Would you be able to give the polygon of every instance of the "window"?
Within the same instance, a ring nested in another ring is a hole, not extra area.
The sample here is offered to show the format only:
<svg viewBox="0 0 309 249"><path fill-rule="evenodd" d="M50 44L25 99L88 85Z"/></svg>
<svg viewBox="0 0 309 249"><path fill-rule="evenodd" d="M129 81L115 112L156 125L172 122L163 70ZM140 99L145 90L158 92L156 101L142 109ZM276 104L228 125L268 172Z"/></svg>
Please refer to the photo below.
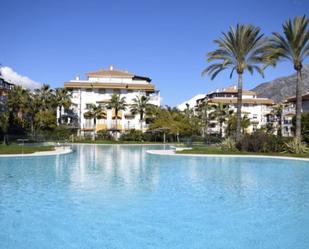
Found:
<svg viewBox="0 0 309 249"><path fill-rule="evenodd" d="M93 91L91 90L93 89L90 88L86 89L87 94L88 93Z"/></svg>
<svg viewBox="0 0 309 249"><path fill-rule="evenodd" d="M92 104L88 103L87 103L86 105L86 109L92 108L91 107Z"/></svg>
<svg viewBox="0 0 309 249"><path fill-rule="evenodd" d="M119 89L115 89L114 88L113 93L118 94L122 93L121 92L121 90Z"/></svg>
<svg viewBox="0 0 309 249"><path fill-rule="evenodd" d="M105 94L106 92L106 90L104 89L98 89L98 93L101 94Z"/></svg>
<svg viewBox="0 0 309 249"><path fill-rule="evenodd" d="M253 114L253 119L257 119L257 114Z"/></svg>

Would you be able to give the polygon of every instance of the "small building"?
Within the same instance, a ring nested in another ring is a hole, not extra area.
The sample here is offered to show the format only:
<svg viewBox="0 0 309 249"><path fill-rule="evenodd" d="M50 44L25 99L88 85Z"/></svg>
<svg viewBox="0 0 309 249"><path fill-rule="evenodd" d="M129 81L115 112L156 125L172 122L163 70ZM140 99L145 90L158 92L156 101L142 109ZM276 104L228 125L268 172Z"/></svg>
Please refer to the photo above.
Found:
<svg viewBox="0 0 309 249"><path fill-rule="evenodd" d="M79 128L82 135L89 135L101 130L113 131L119 134L122 132L133 129L140 130L142 126L144 130L148 129L145 120L142 125L138 115L132 114L128 105L133 104L133 99L137 97L145 96L149 97L149 103L160 107L160 93L151 82L150 77L140 76L136 75L127 71L117 70L112 67L111 65L109 69L101 69L97 71L86 73L87 79L82 81L78 75L75 79L64 83L64 87L72 93L72 107L78 118ZM120 94L121 97L125 97L126 102L128 106L127 110L118 112L117 118L114 110L110 110L106 109L104 117L98 119L95 127L94 120L84 115L88 110L87 108L91 104L106 106L105 105L110 102L112 94Z"/></svg>
<svg viewBox="0 0 309 249"><path fill-rule="evenodd" d="M245 131L249 133L266 126L268 122L268 116L271 112L274 104L273 100L266 98L258 98L255 92L246 90L242 90L242 117L246 117L250 119L251 122L250 126ZM233 113L237 113L237 102L238 90L237 86L232 86L225 89L213 91L208 94L203 98L197 100L197 105L201 104L207 101L207 103L213 105L222 104L229 107L229 108ZM212 121L208 131L210 133L219 133L219 126L216 121Z"/></svg>

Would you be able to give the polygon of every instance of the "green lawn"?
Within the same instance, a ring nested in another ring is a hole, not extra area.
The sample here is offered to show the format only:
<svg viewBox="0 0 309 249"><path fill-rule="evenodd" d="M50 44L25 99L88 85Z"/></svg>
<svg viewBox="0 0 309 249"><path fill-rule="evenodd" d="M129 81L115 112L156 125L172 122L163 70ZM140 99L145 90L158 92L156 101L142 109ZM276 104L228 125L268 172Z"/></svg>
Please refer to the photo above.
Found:
<svg viewBox="0 0 309 249"><path fill-rule="evenodd" d="M228 155L256 155L273 156L290 157L294 157L309 158L309 154L297 154L281 153L277 152L265 153L245 152L241 151L233 151L223 150L219 147L210 146L208 147L193 147L193 148L189 150L178 151L175 153L180 154L209 154Z"/></svg>
<svg viewBox="0 0 309 249"><path fill-rule="evenodd" d="M55 147L51 146L44 146L36 147L22 146L17 144L13 144L7 145L0 144L0 154L22 154L22 153L26 154L30 154L35 152L46 151L53 151Z"/></svg>

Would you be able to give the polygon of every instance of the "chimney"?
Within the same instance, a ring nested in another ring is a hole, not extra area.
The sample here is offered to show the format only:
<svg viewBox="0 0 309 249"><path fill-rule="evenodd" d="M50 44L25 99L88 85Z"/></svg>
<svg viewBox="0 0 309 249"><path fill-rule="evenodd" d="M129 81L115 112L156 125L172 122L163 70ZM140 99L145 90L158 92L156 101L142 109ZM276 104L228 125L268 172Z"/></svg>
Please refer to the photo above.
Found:
<svg viewBox="0 0 309 249"><path fill-rule="evenodd" d="M78 75L76 75L75 80L78 81L80 80L80 76Z"/></svg>
<svg viewBox="0 0 309 249"><path fill-rule="evenodd" d="M237 90L237 86L235 85L233 86L234 90Z"/></svg>
<svg viewBox="0 0 309 249"><path fill-rule="evenodd" d="M111 71L115 70L114 69L113 65L110 65L109 70Z"/></svg>

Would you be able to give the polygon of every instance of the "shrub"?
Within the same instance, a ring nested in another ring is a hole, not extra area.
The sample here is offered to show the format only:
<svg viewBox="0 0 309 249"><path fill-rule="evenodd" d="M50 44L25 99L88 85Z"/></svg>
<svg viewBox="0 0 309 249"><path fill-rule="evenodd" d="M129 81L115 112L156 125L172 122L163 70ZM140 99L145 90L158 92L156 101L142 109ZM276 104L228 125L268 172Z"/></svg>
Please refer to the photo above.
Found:
<svg viewBox="0 0 309 249"><path fill-rule="evenodd" d="M307 145L299 139L297 138L295 138L289 142L285 143L284 146L285 147L284 152L287 153L298 154L302 154L309 153L309 149Z"/></svg>
<svg viewBox="0 0 309 249"><path fill-rule="evenodd" d="M114 138L109 131L103 130L101 130L97 132L96 139L101 140L106 140L110 141L114 140Z"/></svg>
<svg viewBox="0 0 309 249"><path fill-rule="evenodd" d="M236 145L236 144L233 138L229 137L225 139L224 139L221 144L221 149L224 150L233 151L237 150Z"/></svg>
<svg viewBox="0 0 309 249"><path fill-rule="evenodd" d="M243 151L252 152L281 152L283 151L285 139L281 137L269 134L260 131L249 135L249 134L243 136L241 140L236 146L239 150Z"/></svg>
<svg viewBox="0 0 309 249"><path fill-rule="evenodd" d="M204 142L207 144L219 144L224 140L219 136L221 135L210 134L212 135L206 135L204 139Z"/></svg>
<svg viewBox="0 0 309 249"><path fill-rule="evenodd" d="M120 136L119 140L124 141L144 141L143 139L143 135L142 131L132 129L132 130L129 131L124 133Z"/></svg>

